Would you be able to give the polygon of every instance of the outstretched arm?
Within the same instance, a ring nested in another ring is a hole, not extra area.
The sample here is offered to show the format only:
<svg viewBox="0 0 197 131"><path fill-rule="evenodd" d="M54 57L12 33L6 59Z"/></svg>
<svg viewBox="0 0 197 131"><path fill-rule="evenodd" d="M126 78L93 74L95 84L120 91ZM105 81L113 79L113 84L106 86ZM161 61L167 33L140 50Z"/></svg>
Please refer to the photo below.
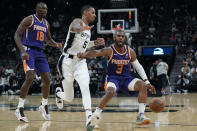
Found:
<svg viewBox="0 0 197 131"><path fill-rule="evenodd" d="M97 38L97 40L91 41L90 42L87 48L89 48L100 45L102 46L106 45L105 44L104 38Z"/></svg>
<svg viewBox="0 0 197 131"><path fill-rule="evenodd" d="M52 38L51 36L50 29L50 25L48 21L46 21L47 23L48 28L47 29L46 39L47 37L46 42L46 44L51 45L49 46L55 47L62 48L62 44L60 43L55 42Z"/></svg>
<svg viewBox="0 0 197 131"><path fill-rule="evenodd" d="M92 58L96 57L103 56L108 59L108 57L109 59L112 53L112 49L110 48L102 48L104 49L96 50L91 50L84 53L79 53L77 54L78 58L82 59L85 58Z"/></svg>
<svg viewBox="0 0 197 131"><path fill-rule="evenodd" d="M130 50L131 62L133 66L136 70L142 79L147 85L146 85L149 90L152 90L150 91L154 94L156 94L155 88L151 85L144 70L144 69L137 59L136 56L135 50L134 52L131 48Z"/></svg>
<svg viewBox="0 0 197 131"><path fill-rule="evenodd" d="M70 30L73 32L81 32L85 30L90 30L95 26L93 25L89 27L88 25L84 26L83 25L83 21L81 19L77 18L78 19L74 19L71 24L70 26Z"/></svg>

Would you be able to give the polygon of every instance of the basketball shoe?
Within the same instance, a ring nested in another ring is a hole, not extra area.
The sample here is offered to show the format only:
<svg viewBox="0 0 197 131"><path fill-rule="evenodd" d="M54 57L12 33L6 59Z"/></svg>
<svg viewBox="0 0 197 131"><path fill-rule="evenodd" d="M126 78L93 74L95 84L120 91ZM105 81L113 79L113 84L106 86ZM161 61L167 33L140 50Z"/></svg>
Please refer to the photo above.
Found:
<svg viewBox="0 0 197 131"><path fill-rule="evenodd" d="M40 105L39 108L40 113L41 112L44 119L46 120L50 120L50 115L48 111L48 105Z"/></svg>
<svg viewBox="0 0 197 131"><path fill-rule="evenodd" d="M92 131L94 129L94 125L91 124L91 114L90 116L89 114L88 119L86 123L86 131Z"/></svg>
<svg viewBox="0 0 197 131"><path fill-rule="evenodd" d="M57 95L58 92L62 92L62 88L61 87L57 87L56 90L55 94L56 92L55 97L56 95L56 104L59 109L62 109L63 107L63 100L59 97Z"/></svg>
<svg viewBox="0 0 197 131"><path fill-rule="evenodd" d="M144 115L140 115L137 117L136 124L139 125L147 125L151 123L150 119L148 118Z"/></svg>
<svg viewBox="0 0 197 131"><path fill-rule="evenodd" d="M90 116L90 120L89 118L87 122L87 127L87 131L92 131L94 129L96 128L94 127L98 127L99 122L100 124L101 117L99 113L95 112L94 112L92 116ZM90 130L88 130L88 129L92 129ZM88 128L88 127L89 127L90 128Z"/></svg>
<svg viewBox="0 0 197 131"><path fill-rule="evenodd" d="M25 108L21 107L16 109L15 114L18 120L25 122L28 122L27 116L26 118L24 114L24 109Z"/></svg>
<svg viewBox="0 0 197 131"><path fill-rule="evenodd" d="M91 120L90 122L91 118L89 118L86 125L87 131L92 131L94 129L98 130L99 129L99 125L95 125L91 124ZM90 117L91 117L91 116L90 115Z"/></svg>

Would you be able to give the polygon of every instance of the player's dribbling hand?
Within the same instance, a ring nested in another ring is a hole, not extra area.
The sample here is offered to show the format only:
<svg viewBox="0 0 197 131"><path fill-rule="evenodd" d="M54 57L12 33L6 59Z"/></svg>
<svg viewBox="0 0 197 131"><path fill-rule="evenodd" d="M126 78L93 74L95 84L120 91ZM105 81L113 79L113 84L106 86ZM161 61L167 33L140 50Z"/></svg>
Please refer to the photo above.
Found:
<svg viewBox="0 0 197 131"><path fill-rule="evenodd" d="M98 39L94 41L94 43L96 46L99 45L104 46L105 44L104 38L96 38Z"/></svg>
<svg viewBox="0 0 197 131"><path fill-rule="evenodd" d="M23 53L22 54L22 60L29 60L29 54L25 52Z"/></svg>
<svg viewBox="0 0 197 131"><path fill-rule="evenodd" d="M83 53L77 53L77 57L80 59L81 59L85 58L83 57Z"/></svg>
<svg viewBox="0 0 197 131"><path fill-rule="evenodd" d="M90 30L95 26L93 25L91 26L83 26L81 29L81 31Z"/></svg>
<svg viewBox="0 0 197 131"><path fill-rule="evenodd" d="M149 84L146 84L147 89L153 93L151 94L156 94L156 91L153 85Z"/></svg>

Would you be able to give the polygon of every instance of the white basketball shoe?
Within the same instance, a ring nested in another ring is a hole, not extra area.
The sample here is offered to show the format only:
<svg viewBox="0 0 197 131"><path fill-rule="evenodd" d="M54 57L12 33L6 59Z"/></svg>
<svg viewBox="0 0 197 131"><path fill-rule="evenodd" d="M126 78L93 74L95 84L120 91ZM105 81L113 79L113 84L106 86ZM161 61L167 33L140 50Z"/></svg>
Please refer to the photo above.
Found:
<svg viewBox="0 0 197 131"><path fill-rule="evenodd" d="M15 116L16 116L18 120L25 122L29 122L28 121L27 117L25 117L24 112L24 108L22 106L21 108L17 108L15 112Z"/></svg>
<svg viewBox="0 0 197 131"><path fill-rule="evenodd" d="M59 97L57 95L58 92L62 92L62 88L61 87L57 87L55 92L56 100L56 104L59 109L62 109L63 107L63 100Z"/></svg>
<svg viewBox="0 0 197 131"><path fill-rule="evenodd" d="M92 131L94 129L99 129L98 123L99 125L101 118L100 114L99 114L95 112L92 114L92 117L91 115L87 122L87 127L86 125L87 129L86 127L87 131Z"/></svg>
<svg viewBox="0 0 197 131"><path fill-rule="evenodd" d="M101 119L101 117L99 113L94 112L92 116L90 117L90 121L93 126L94 124L94 126L99 124Z"/></svg>
<svg viewBox="0 0 197 131"><path fill-rule="evenodd" d="M50 115L48 111L48 105L40 105L39 108L40 113L41 112L44 119L46 120L50 120Z"/></svg>
<svg viewBox="0 0 197 131"><path fill-rule="evenodd" d="M137 118L136 123L138 125L149 125L151 122L150 118L148 118L144 115L139 116L141 115L139 115Z"/></svg>

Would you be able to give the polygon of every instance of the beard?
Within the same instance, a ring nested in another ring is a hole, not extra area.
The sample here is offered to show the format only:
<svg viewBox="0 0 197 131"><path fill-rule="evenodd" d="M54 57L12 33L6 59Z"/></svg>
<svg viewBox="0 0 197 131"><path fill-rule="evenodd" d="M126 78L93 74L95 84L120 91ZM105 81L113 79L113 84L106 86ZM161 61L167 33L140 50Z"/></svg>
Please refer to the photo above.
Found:
<svg viewBox="0 0 197 131"><path fill-rule="evenodd" d="M115 44L120 48L122 48L125 44L125 42L122 42L122 44L119 44L120 42L115 41Z"/></svg>

